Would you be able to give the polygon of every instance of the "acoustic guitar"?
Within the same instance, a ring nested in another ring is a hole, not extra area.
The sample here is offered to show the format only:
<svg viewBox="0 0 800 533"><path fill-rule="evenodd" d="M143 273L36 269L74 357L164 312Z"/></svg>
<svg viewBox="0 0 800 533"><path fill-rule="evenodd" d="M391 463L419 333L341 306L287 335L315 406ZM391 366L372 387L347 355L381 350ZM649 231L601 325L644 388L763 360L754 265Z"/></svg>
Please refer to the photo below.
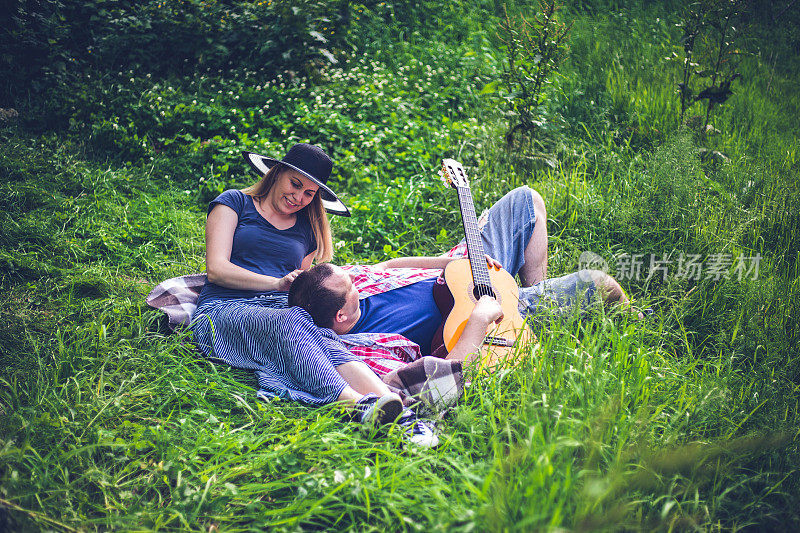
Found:
<svg viewBox="0 0 800 533"><path fill-rule="evenodd" d="M535 337L518 311L519 290L513 276L504 269L488 269L470 187L463 166L453 159L444 159L441 175L444 183L457 191L469 258L451 261L444 270L444 281L452 296L453 306L444 323L443 332L444 344L448 352L452 350L460 336L478 299L484 295L492 296L500 303L505 318L498 324L491 324L487 332L481 357L481 365L493 366L507 360L513 362L521 351L517 349L517 345L535 342Z"/></svg>

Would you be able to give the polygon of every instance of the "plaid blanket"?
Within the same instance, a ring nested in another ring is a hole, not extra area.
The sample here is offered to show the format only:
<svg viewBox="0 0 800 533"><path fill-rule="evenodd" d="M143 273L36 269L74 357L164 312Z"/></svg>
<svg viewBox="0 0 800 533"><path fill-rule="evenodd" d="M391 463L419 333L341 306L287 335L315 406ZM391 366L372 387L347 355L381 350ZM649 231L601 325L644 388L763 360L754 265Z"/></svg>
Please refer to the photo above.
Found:
<svg viewBox="0 0 800 533"><path fill-rule="evenodd" d="M427 408L434 411L444 409L454 404L463 391L462 363L428 356L422 357L420 347L402 335L381 333L359 333L339 336L347 349L358 356L395 391L401 394L408 405L420 401ZM167 315L169 328L173 330L179 327L189 325L200 293L206 281L206 274L193 274L169 279L157 285L145 299L149 306L162 311ZM401 283L407 279L417 280L431 276L432 272L411 272L410 278L403 277ZM401 269L406 270L423 270L419 269Z"/></svg>
<svg viewBox="0 0 800 533"><path fill-rule="evenodd" d="M463 393L464 381L461 362L442 359L430 356L425 356L385 375L381 378L391 389L411 399L408 403L421 402L426 409L432 412L441 412L454 405Z"/></svg>
<svg viewBox="0 0 800 533"><path fill-rule="evenodd" d="M180 326L188 326L192 315L196 309L199 296L207 280L206 274L192 274L169 279L157 285L146 298L146 302L149 306L164 312L168 318L168 327L173 331Z"/></svg>

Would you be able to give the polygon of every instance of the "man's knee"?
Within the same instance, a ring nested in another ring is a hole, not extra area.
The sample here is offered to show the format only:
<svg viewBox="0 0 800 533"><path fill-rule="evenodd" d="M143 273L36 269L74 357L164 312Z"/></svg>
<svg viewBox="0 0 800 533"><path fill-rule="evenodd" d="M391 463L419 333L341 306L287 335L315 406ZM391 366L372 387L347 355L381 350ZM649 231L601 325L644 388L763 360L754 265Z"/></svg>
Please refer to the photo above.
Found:
<svg viewBox="0 0 800 533"><path fill-rule="evenodd" d="M546 220L546 208L544 200L538 191L528 188L530 192L533 201L534 209L536 213L537 217L541 217Z"/></svg>
<svg viewBox="0 0 800 533"><path fill-rule="evenodd" d="M507 198L513 198L515 202L526 202L527 200L526 196L532 200L534 211L537 218L542 218L546 220L546 208L544 200L539 192L525 185L524 185L511 190L506 195Z"/></svg>
<svg viewBox="0 0 800 533"><path fill-rule="evenodd" d="M623 292L621 287L615 279L608 274L600 270L584 270L589 275L602 296L604 301L609 302L614 302L620 299L624 293Z"/></svg>

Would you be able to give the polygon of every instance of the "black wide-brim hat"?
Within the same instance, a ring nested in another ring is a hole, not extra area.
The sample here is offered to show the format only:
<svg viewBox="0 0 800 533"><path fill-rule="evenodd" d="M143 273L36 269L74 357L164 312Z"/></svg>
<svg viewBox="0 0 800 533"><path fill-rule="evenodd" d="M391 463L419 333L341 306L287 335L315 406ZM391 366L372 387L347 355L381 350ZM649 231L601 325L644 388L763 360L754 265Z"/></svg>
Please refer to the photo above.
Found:
<svg viewBox="0 0 800 533"><path fill-rule="evenodd" d="M266 174L270 168L279 163L288 166L319 185L319 192L323 207L330 213L347 217L351 216L349 210L333 191L326 185L331 173L333 164L329 156L319 147L305 143L298 143L291 147L284 158L280 160L246 151L243 152L243 156L258 173L262 175Z"/></svg>

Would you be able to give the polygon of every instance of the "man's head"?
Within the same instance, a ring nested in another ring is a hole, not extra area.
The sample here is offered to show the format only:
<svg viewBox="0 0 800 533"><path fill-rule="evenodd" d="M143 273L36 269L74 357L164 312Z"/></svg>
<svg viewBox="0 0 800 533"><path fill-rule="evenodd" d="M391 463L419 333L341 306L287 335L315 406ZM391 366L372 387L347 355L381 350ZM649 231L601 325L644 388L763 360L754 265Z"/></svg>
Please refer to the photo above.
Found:
<svg viewBox="0 0 800 533"><path fill-rule="evenodd" d="M328 263L323 263L299 274L292 284L289 293L289 305L303 308L310 314L316 325L332 329L338 334L344 334L351 330L360 318L360 311L358 293L349 276L343 269Z"/></svg>

